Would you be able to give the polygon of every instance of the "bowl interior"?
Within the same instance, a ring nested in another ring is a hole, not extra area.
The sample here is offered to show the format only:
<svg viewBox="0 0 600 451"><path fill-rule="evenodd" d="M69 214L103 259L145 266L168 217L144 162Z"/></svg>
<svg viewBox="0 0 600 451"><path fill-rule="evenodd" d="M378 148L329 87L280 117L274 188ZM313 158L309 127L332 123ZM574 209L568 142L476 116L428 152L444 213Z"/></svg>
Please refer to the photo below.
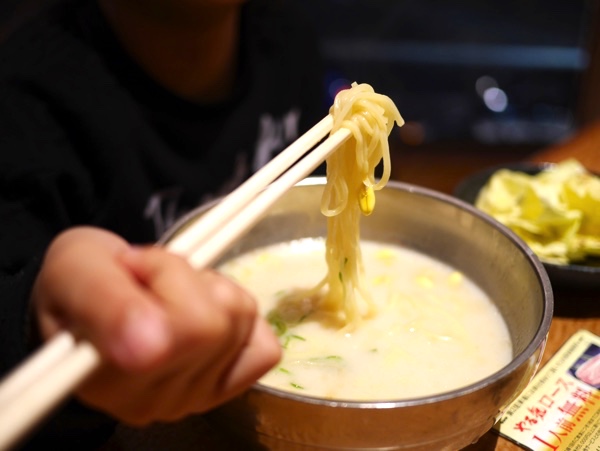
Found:
<svg viewBox="0 0 600 451"><path fill-rule="evenodd" d="M528 248L507 229L498 225L473 207L451 197L425 189L391 181L388 186L377 193L377 205L373 214L361 221L361 237L368 240L401 245L434 257L458 269L480 286L493 299L507 322L513 342L515 356L522 353L535 338L546 314L544 300L548 296L549 286L546 279L546 274ZM249 234L237 243L222 257L222 261L258 247L299 238L325 236L327 231L325 219L320 212L319 205L323 179L310 180L289 191L252 230Z"/></svg>

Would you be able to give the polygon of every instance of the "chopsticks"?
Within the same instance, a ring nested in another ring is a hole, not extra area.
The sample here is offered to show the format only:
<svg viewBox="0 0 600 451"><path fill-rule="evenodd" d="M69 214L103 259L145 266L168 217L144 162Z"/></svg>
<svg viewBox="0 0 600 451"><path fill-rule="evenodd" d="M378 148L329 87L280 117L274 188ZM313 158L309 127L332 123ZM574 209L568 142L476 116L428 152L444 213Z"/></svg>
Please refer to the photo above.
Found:
<svg viewBox="0 0 600 451"><path fill-rule="evenodd" d="M63 331L51 340L24 363L10 374L0 386L0 423L2 427L0 434L0 450L9 449L58 405L73 389L99 366L101 359L97 350L89 343L85 341L76 342L75 338L68 331Z"/></svg>
<svg viewBox="0 0 600 451"><path fill-rule="evenodd" d="M184 257L197 269L210 266L226 251L233 242L256 224L269 207L289 189L309 174L334 151L352 135L347 128L340 128L310 152L308 151L320 141L332 130L333 119L329 114L295 141L239 187L177 235L165 246L168 250ZM60 403L101 364L101 356L94 346L85 340L77 340L69 331L63 331L52 339L5 378L0 385L0 451L12 447Z"/></svg>
<svg viewBox="0 0 600 451"><path fill-rule="evenodd" d="M196 253L196 258L191 263L197 267L205 265L215 257L206 255L203 262L197 252L199 245L221 229L224 224L231 223L233 216L244 210L249 210L248 203L258 195L268 184L272 182L327 134L331 130L333 123L332 117L328 115L274 158L224 199L187 228L180 236L176 236L169 242L168 247L175 253L190 258ZM334 135L305 158L313 157L307 162L303 159L281 177L284 181L279 180L277 184L282 186L276 190L280 196L290 185L285 180L290 177L290 182L299 181L302 176L296 178L295 173L300 172L305 175L316 167L326 156L321 155L321 150L328 155L330 153L326 143L333 144ZM341 132L345 137L347 130L342 128ZM340 145L333 145L332 151ZM291 176L285 175L294 170ZM315 165L312 160L318 160Z"/></svg>

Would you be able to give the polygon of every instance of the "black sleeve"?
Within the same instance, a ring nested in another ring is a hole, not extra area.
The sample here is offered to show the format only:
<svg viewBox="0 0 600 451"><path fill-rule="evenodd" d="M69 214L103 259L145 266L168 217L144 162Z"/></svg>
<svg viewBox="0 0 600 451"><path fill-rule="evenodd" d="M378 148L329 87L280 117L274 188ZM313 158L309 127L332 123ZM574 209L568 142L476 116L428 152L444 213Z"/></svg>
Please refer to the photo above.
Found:
<svg viewBox="0 0 600 451"><path fill-rule="evenodd" d="M0 86L0 183L0 288L2 295L0 302L0 341L4 344L0 348L0 373L3 374L25 358L32 344L28 342L28 316L30 291L44 252L53 235L64 225L65 219L60 217L63 207L52 181L52 168L44 165L49 156L42 157L42 153L51 151L39 145L45 135L41 111L33 105L32 101L11 91L5 86ZM36 114L40 120L35 120Z"/></svg>
<svg viewBox="0 0 600 451"><path fill-rule="evenodd" d="M0 85L0 344L0 378L15 368L40 344L36 324L32 324L29 301L31 289L40 267L44 252L54 236L87 213L73 208L90 194L84 176L78 175L77 164L67 157L68 145L61 133L59 125L52 121L41 103L15 89ZM44 422L31 437L20 444L20 449L52 449L54 444L61 449L93 449L106 440L116 423L106 416L87 408L72 399Z"/></svg>

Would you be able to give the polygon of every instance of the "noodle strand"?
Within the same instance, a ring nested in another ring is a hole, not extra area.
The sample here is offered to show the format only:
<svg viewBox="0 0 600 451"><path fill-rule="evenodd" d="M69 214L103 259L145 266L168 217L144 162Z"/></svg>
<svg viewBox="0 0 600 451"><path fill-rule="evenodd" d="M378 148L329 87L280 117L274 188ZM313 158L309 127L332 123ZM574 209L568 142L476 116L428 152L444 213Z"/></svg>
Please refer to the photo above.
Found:
<svg viewBox="0 0 600 451"><path fill-rule="evenodd" d="M327 218L326 260L328 273L315 289L328 288L321 304L324 308L341 312L348 327L355 327L362 318L357 293L366 302L368 316L374 308L363 280L364 270L360 245L360 215L371 213L375 202L374 191L382 189L389 181L391 170L388 137L395 123L402 127L404 121L395 105L389 97L375 93L371 85L353 83L351 87L338 93L330 110L333 120L332 134L343 126L352 132L352 137L327 159L327 182L321 201L321 211ZM382 176L376 181L375 169L383 162Z"/></svg>

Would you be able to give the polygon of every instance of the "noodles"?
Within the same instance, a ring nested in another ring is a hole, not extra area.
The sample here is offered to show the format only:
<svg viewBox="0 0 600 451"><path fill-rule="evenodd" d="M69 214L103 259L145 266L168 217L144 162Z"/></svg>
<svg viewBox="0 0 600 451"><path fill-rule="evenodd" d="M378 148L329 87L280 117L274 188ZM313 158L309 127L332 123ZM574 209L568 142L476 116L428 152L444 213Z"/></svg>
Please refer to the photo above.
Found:
<svg viewBox="0 0 600 451"><path fill-rule="evenodd" d="M321 211L327 218L328 233L326 243L326 258L328 273L314 290L327 289L321 304L322 308L342 312L346 325L353 326L360 322L361 315L356 294L360 295L367 305L367 315L373 313L373 304L363 282L363 266L361 253L359 224L361 214L370 215L375 205L375 191L380 190L388 182L391 170L388 137L395 123L401 126L405 123L390 97L375 93L370 85L353 83L351 88L338 93L330 110L334 120L332 134L343 126L352 132L352 137L327 159L327 182L321 202ZM382 174L377 182L375 172L380 162L384 162Z"/></svg>

